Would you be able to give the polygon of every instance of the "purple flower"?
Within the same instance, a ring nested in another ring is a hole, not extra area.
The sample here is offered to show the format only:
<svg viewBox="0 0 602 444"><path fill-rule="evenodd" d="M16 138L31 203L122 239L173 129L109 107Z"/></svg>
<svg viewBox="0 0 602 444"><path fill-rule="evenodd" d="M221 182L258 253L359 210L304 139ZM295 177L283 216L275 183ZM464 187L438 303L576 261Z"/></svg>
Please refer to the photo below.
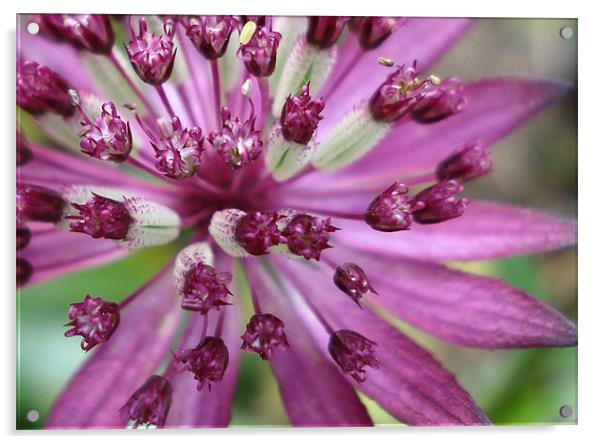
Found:
<svg viewBox="0 0 602 444"><path fill-rule="evenodd" d="M270 17L245 17L238 57L226 49L234 19L198 16L185 22L189 39L203 54L183 50L182 72L172 72L175 54L173 21L166 19L163 36L151 34L143 17L139 31L126 46L132 68L109 73L112 82L96 83L89 64L81 64L82 51L41 38L20 34L16 101L57 144L66 148L79 131L68 86L102 93L106 100L99 117L83 123L82 153L31 143L17 147L29 161L18 162L16 281L21 287L122 258L131 250L175 241L167 251L179 248L164 268L117 305L91 296L69 308L70 334L83 336L82 349L96 348L53 405L45 426L51 428L88 428L154 425L160 427L223 427L229 424L241 362L241 348L268 360L292 426L372 426L357 389L406 425L490 425L487 415L437 359L378 314L382 311L453 345L486 349L576 346L577 328L561 313L505 282L448 268L447 262L493 259L551 251L576 244L576 222L540 212L459 197L471 180L492 170L490 152L498 140L561 96L566 88L556 82L516 77L497 77L460 84L453 78L442 81L418 71L432 65L467 28L468 19L354 19L357 36L334 48L347 18L311 17L304 58L323 65L319 75L328 75L318 99L310 98L307 65L298 74L286 64L302 64L288 43L279 48L281 35ZM136 117L143 131L128 126L112 104L134 108L128 96L146 107ZM369 48L376 47L393 60L388 77ZM240 311L249 292L255 312L245 326ZM288 86L274 112L272 102L285 72ZM136 87L135 76L152 85L166 84L159 90L161 107L149 86ZM246 66L226 78L223 66L207 61L221 56L225 66ZM274 124L280 131L263 154L263 138ZM291 18L297 29L303 29L306 18ZM331 149L322 165L317 160L323 148ZM211 65L220 80L205 75ZM203 130L212 149L204 149ZM118 273L106 279L129 279Z"/></svg>
<svg viewBox="0 0 602 444"><path fill-rule="evenodd" d="M112 50L115 39L109 16L101 14L97 15L73 14L41 14L36 16L34 20L38 23L43 33L55 39L67 41L79 49L85 49L94 53L101 54L109 54Z"/></svg>

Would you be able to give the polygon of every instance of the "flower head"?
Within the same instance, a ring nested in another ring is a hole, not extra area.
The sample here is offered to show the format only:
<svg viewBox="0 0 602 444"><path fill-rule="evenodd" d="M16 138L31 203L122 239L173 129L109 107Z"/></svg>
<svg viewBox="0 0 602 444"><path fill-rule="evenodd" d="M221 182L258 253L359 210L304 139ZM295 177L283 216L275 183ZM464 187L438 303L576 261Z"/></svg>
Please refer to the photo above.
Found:
<svg viewBox="0 0 602 444"><path fill-rule="evenodd" d="M241 218L236 227L235 237L238 243L249 253L253 255L265 255L270 247L286 242L286 239L280 231L277 222L281 217L277 212L250 212Z"/></svg>
<svg viewBox="0 0 602 444"><path fill-rule="evenodd" d="M21 219L28 220L46 222L57 222L61 219L66 203L62 196L57 192L41 186L21 183L17 185L17 217Z"/></svg>
<svg viewBox="0 0 602 444"><path fill-rule="evenodd" d="M323 117L320 115L325 105L323 98L313 101L309 93L309 82L303 86L298 94L293 97L289 95L282 109L280 120L283 136L286 140L293 141L300 144L305 145L310 141L316 131L319 122Z"/></svg>
<svg viewBox="0 0 602 444"><path fill-rule="evenodd" d="M423 97L413 106L411 112L414 119L421 123L434 123L444 119L464 110L467 105L467 101L464 95L464 89L462 84L457 78L448 78L439 83L435 82L430 84L425 88Z"/></svg>
<svg viewBox="0 0 602 444"><path fill-rule="evenodd" d="M125 204L109 198L94 194L93 197L84 204L71 203L72 207L77 210L79 214L65 217L74 221L69 224L71 231L87 234L96 239L101 238L117 240L122 240L126 239L130 228L134 221Z"/></svg>
<svg viewBox="0 0 602 444"><path fill-rule="evenodd" d="M215 383L221 381L228 365L229 357L228 350L222 339L218 337L208 336L203 339L196 347L183 351L176 359L178 363L178 371L186 370L193 373L194 379L198 381L197 388L199 392L207 382L208 389L211 390L211 383Z"/></svg>
<svg viewBox="0 0 602 444"><path fill-rule="evenodd" d="M16 78L17 90L17 104L29 113L38 114L48 111L67 117L71 116L75 110L69 94L69 87L66 81L56 73L46 66L30 61L25 61L19 60L17 63L17 74Z"/></svg>
<svg viewBox="0 0 602 444"><path fill-rule="evenodd" d="M128 158L132 148L132 135L129 123L124 122L118 114L114 102L106 102L102 104L100 116L93 121L86 115L81 107L77 106L82 116L82 130L80 134L81 138L80 145L82 152L94 158L116 162L124 162Z"/></svg>
<svg viewBox="0 0 602 444"><path fill-rule="evenodd" d="M362 48L366 50L374 49L378 47L399 27L407 20L403 18L381 17L354 17L350 23L352 29L357 32L359 42Z"/></svg>
<svg viewBox="0 0 602 444"><path fill-rule="evenodd" d="M333 16L329 17L325 16L313 16L308 18L309 23L306 35L307 42L320 48L328 48L334 45L342 32L346 23L350 19L347 17L339 17Z"/></svg>
<svg viewBox="0 0 602 444"><path fill-rule="evenodd" d="M489 173L493 170L493 163L490 152L484 147L480 141L475 141L464 145L438 164L436 171L437 178L441 181L447 179L456 179L464 182L472 180Z"/></svg>
<svg viewBox="0 0 602 444"><path fill-rule="evenodd" d="M231 294L227 287L232 279L232 275L227 272L219 272L211 266L203 263L197 263L191 269L187 271L184 277L184 284L182 290L183 297L181 303L183 309L200 312L201 314L205 314L211 310L219 310L222 306L229 305L225 299Z"/></svg>
<svg viewBox="0 0 602 444"><path fill-rule="evenodd" d="M120 317L119 306L115 303L107 301L99 297L95 298L87 294L83 302L70 304L68 315L70 321L66 326L72 327L64 333L66 337L71 337L77 335L82 336L81 347L85 352L90 350L100 343L107 342L118 326L120 321Z"/></svg>
<svg viewBox="0 0 602 444"><path fill-rule="evenodd" d="M227 49L231 34L239 25L239 21L232 16L189 16L185 22L186 30L186 34L197 49L202 54L209 60L215 60L223 56Z"/></svg>
<svg viewBox="0 0 602 444"><path fill-rule="evenodd" d="M35 21L39 24L42 32L54 38L67 41L79 49L84 49L99 54L109 54L112 50L115 38L112 26L108 15L100 14L40 14L35 17Z"/></svg>
<svg viewBox="0 0 602 444"><path fill-rule="evenodd" d="M265 360L270 360L273 354L276 349L286 349L289 347L284 330L284 323L277 317L269 313L254 314L247 324L245 333L241 337L243 343L241 347L244 350L253 351L259 354L260 357Z"/></svg>
<svg viewBox="0 0 602 444"><path fill-rule="evenodd" d="M390 232L405 230L409 229L412 223L411 215L415 205L408 193L408 187L397 180L383 192L373 199L364 215L364 221L374 229L379 231Z"/></svg>
<svg viewBox="0 0 602 444"><path fill-rule="evenodd" d="M330 224L331 218L326 218L322 219L317 217L306 214L296 214L287 224L282 233L286 238L289 251L296 255L302 256L307 260L314 259L319 261L322 250L332 247L328 243L331 233L339 229Z"/></svg>
<svg viewBox="0 0 602 444"><path fill-rule="evenodd" d="M173 68L176 54L176 50L173 40L175 33L175 25L171 19L167 19L164 24L164 34L159 36L149 32L145 17L139 19L139 35L133 35L133 38L125 47L132 66L140 79L147 83L154 85L158 85L162 84L169 79Z"/></svg>
<svg viewBox="0 0 602 444"><path fill-rule="evenodd" d="M241 44L237 53L239 58L244 62L247 69L250 73L257 77L265 77L269 76L274 72L276 61L277 51L282 37L280 33L272 30L270 26L258 26L249 20L241 32ZM252 35L247 41L245 38L245 32Z"/></svg>
<svg viewBox="0 0 602 444"><path fill-rule="evenodd" d="M412 202L415 206L412 215L415 221L422 224L438 223L453 218L461 216L464 212L468 204L468 199L464 198L457 199L456 194L463 192L463 186L455 180L444 180L434 185L423 190L414 197Z"/></svg>
<svg viewBox="0 0 602 444"><path fill-rule="evenodd" d="M134 421L134 428L143 425L154 425L160 428L164 427L167 416L172 402L173 390L168 379L158 375L153 375L139 388L133 393L127 402L120 410L121 417L128 420Z"/></svg>
<svg viewBox="0 0 602 444"><path fill-rule="evenodd" d="M208 136L208 141L217 152L226 164L232 169L238 169L247 165L259 157L263 144L260 132L255 129L255 123L256 117L252 106L249 117L243 122L239 117L232 117L230 112L226 106L221 109L221 115L222 127L220 131L213 132Z"/></svg>
<svg viewBox="0 0 602 444"><path fill-rule="evenodd" d="M358 382L364 382L366 379L366 371L363 367L368 366L377 369L379 368L379 363L375 356L376 347L376 343L351 330L340 330L331 334L328 346L328 350L333 359L339 366L343 372L351 376Z"/></svg>
<svg viewBox="0 0 602 444"><path fill-rule="evenodd" d="M178 117L172 117L170 121L160 121L161 137L150 142L155 152L156 162L156 168L167 177L174 179L181 179L193 176L197 171L201 164L201 156L204 150L203 145L204 140L201 129L195 126L190 128L183 128Z"/></svg>
<svg viewBox="0 0 602 444"><path fill-rule="evenodd" d="M337 267L333 276L333 281L337 287L351 298L355 303L359 305L359 300L364 296L370 292L376 293L368 281L367 277L363 269L354 263L344 263Z"/></svg>

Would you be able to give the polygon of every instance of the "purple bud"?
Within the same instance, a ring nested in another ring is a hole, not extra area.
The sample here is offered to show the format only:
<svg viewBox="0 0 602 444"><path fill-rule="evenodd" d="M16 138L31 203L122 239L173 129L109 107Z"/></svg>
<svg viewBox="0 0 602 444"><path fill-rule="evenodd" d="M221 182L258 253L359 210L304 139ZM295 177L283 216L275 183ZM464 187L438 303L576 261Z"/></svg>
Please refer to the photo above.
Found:
<svg viewBox="0 0 602 444"><path fill-rule="evenodd" d="M309 43L323 49L333 46L342 32L347 21L349 21L349 17L325 16L312 16L307 18L309 22L306 36L308 44Z"/></svg>
<svg viewBox="0 0 602 444"><path fill-rule="evenodd" d="M183 296L181 303L181 307L186 310L195 311L205 314L213 309L220 310L221 306L229 305L225 299L231 294L227 287L232 279L232 275L227 272L219 272L211 266L201 263L197 263L189 270L186 273L182 290Z"/></svg>
<svg viewBox="0 0 602 444"><path fill-rule="evenodd" d="M164 427L167 416L171 405L173 390L168 379L157 375L153 375L139 388L135 391L126 403L120 410L120 414L123 420L130 420L134 421L134 428L143 425L154 425L160 428Z"/></svg>
<svg viewBox="0 0 602 444"><path fill-rule="evenodd" d="M118 326L120 321L119 305L115 303L107 301L101 298L94 298L87 294L83 302L70 304L68 316L71 321L66 326L73 327L65 332L65 337L71 337L77 335L82 336L81 345L82 350L87 352L97 345L108 341Z"/></svg>
<svg viewBox="0 0 602 444"><path fill-rule="evenodd" d="M284 330L284 323L274 315L267 313L253 315L246 327L246 331L240 338L244 341L240 349L257 352L263 360L270 360L274 351L278 348L285 350L289 347Z"/></svg>
<svg viewBox="0 0 602 444"><path fill-rule="evenodd" d="M75 109L72 103L67 82L61 77L49 68L43 65L30 61L23 61L19 60L17 63L16 88L17 104L26 111L32 114L39 114L48 111L68 117L73 114Z"/></svg>
<svg viewBox="0 0 602 444"><path fill-rule="evenodd" d="M157 36L149 31L144 17L139 19L139 34L134 36L133 40L128 43L125 48L131 63L138 76L145 82L154 85L159 85L168 80L171 74L175 60L176 50L174 46L173 39L175 32L175 27L172 19L167 19L164 24L164 35ZM134 35L133 29L131 32Z"/></svg>
<svg viewBox="0 0 602 444"><path fill-rule="evenodd" d="M249 42L240 46L237 53L238 57L243 60L248 71L256 77L266 77L271 75L275 68L277 51L282 37L280 33L273 31L267 26L258 26Z"/></svg>
<svg viewBox="0 0 602 444"><path fill-rule="evenodd" d="M63 40L69 42L78 49L85 49L98 54L108 54L111 52L115 39L109 16L105 14L94 15L72 14L41 14L36 16L34 20L39 24L42 33L59 40Z"/></svg>
<svg viewBox="0 0 602 444"><path fill-rule="evenodd" d="M238 28L239 24L238 20L231 16L189 16L186 25L186 34L197 49L202 54L209 60L215 60L223 56L227 49L230 37L233 30Z"/></svg>
<svg viewBox="0 0 602 444"><path fill-rule="evenodd" d="M282 217L274 212L250 212L241 218L236 227L235 236L236 241L251 255L262 255L267 253L268 248L286 242L286 238L282 234L277 225L277 221Z"/></svg>
<svg viewBox="0 0 602 444"><path fill-rule="evenodd" d="M238 117L232 118L230 113L227 107L223 107L221 111L222 126L221 131L212 132L208 137L208 141L228 166L232 169L238 169L247 165L256 159L261 153L263 144L260 131L255 130L254 126L256 118L252 106L250 114L247 120L243 121Z"/></svg>
<svg viewBox="0 0 602 444"><path fill-rule="evenodd" d="M26 164L33 159L33 153L26 139L22 135L18 130L16 136L16 166L22 166Z"/></svg>
<svg viewBox="0 0 602 444"><path fill-rule="evenodd" d="M438 84L433 83L426 88L423 97L412 108L412 117L417 121L424 124L437 122L464 110L467 105L467 101L464 96L464 90L463 86L459 80L455 78L448 78Z"/></svg>
<svg viewBox="0 0 602 444"><path fill-rule="evenodd" d="M27 283L31 277L33 273L33 268L31 264L27 260L23 258L17 257L16 260L16 282L17 288Z"/></svg>
<svg viewBox="0 0 602 444"><path fill-rule="evenodd" d="M309 82L302 87L298 95L293 97L289 96L286 100L282 110L280 121L282 130L282 134L285 139L289 141L293 141L299 144L306 145L312 138L317 128L319 121L323 118L320 114L325 106L323 98L314 101L309 94Z"/></svg>
<svg viewBox="0 0 602 444"><path fill-rule="evenodd" d="M294 216L284 229L282 233L287 239L287 244L289 251L296 255L302 256L307 260L314 259L319 261L322 250L332 247L328 243L331 233L339 229L330 224L330 218L321 219L307 214L299 214Z"/></svg>
<svg viewBox="0 0 602 444"><path fill-rule="evenodd" d="M353 331L349 330L340 330L333 333L330 337L328 347L329 353L345 374L352 376L358 382L364 382L366 379L366 373L365 366L369 366L376 369L379 368L379 363L375 356L376 343Z"/></svg>
<svg viewBox="0 0 602 444"><path fill-rule="evenodd" d="M66 204L63 198L59 194L54 191L41 186L26 184L17 184L17 217L20 219L44 222L58 222L61 218Z"/></svg>
<svg viewBox="0 0 602 444"><path fill-rule="evenodd" d="M127 160L132 148L132 135L129 123L124 122L117 113L114 103L110 102L106 102L102 104L100 116L93 122L85 115L81 107L79 109L83 119L81 123L82 127L80 146L82 152L90 156L98 159L116 162L123 162Z"/></svg>
<svg viewBox="0 0 602 444"><path fill-rule="evenodd" d="M453 180L444 180L432 186L425 189L420 192L413 198L413 202L416 208L412 213L414 219L417 223L426 224L438 223L461 216L464 212L468 204L468 200L464 198L458 199L455 195L463 191L463 186L459 183Z"/></svg>
<svg viewBox="0 0 602 444"><path fill-rule="evenodd" d="M180 121L177 117L172 117L171 121L161 125L161 138L155 141L151 140L151 144L155 152L156 162L155 167L167 177L174 179L183 179L193 176L197 171L201 164L201 156L204 150L203 145L204 139L200 127L182 128Z"/></svg>
<svg viewBox="0 0 602 444"><path fill-rule="evenodd" d="M413 209L412 199L408 195L408 186L397 181L376 197L370 204L364 215L364 219L366 223L376 230L386 232L394 232L409 229L412 222L411 214Z"/></svg>
<svg viewBox="0 0 602 444"><path fill-rule="evenodd" d="M176 359L178 363L177 371L187 370L194 374L194 379L198 381L197 388L198 391L202 390L206 382L210 391L211 389L211 382L215 383L221 381L228 365L229 357L228 349L221 338L215 337L206 337L194 348L183 351Z"/></svg>
<svg viewBox="0 0 602 444"><path fill-rule="evenodd" d="M122 240L126 239L129 229L134 221L125 205L121 202L95 194L94 193L92 198L84 204L71 203L72 207L79 211L79 215L66 216L66 219L73 220L70 224L71 231L87 234L96 239L101 238L117 240Z"/></svg>
<svg viewBox="0 0 602 444"><path fill-rule="evenodd" d="M416 75L416 62L411 66L397 66L394 70L374 93L369 102L369 108L373 118L377 121L392 122L401 118L417 103L422 99L432 82L430 79L420 82Z"/></svg>
<svg viewBox="0 0 602 444"><path fill-rule="evenodd" d="M378 17L357 17L352 19L350 24L352 29L357 32L359 42L362 48L366 50L370 50L378 47L398 28L407 20L404 18Z"/></svg>
<svg viewBox="0 0 602 444"><path fill-rule="evenodd" d="M489 150L483 147L481 141L475 141L465 145L457 150L439 164L436 171L437 178L441 181L447 179L457 179L465 182L474 179L491 172L493 169L493 162Z"/></svg>
<svg viewBox="0 0 602 444"><path fill-rule="evenodd" d="M376 292L369 283L366 275L362 268L354 263L344 263L336 268L333 278L335 285L355 302L359 305L359 300L369 292L377 293Z"/></svg>
<svg viewBox="0 0 602 444"><path fill-rule="evenodd" d="M17 222L16 229L16 251L21 250L25 248L29 243L31 239L32 234L30 229L24 224Z"/></svg>

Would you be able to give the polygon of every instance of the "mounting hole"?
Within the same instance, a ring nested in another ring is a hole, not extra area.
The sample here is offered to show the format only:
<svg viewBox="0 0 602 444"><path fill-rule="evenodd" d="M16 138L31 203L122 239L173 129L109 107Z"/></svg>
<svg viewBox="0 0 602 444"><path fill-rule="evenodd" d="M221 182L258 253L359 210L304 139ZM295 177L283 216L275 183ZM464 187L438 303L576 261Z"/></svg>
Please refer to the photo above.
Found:
<svg viewBox="0 0 602 444"><path fill-rule="evenodd" d="M33 22L29 22L26 28L27 32L31 35L37 35L39 32L40 28L38 24L38 23Z"/></svg>
<svg viewBox="0 0 602 444"><path fill-rule="evenodd" d="M559 413L561 417L566 418L570 418L573 414L573 410L571 406L567 405L563 405L559 410Z"/></svg>
<svg viewBox="0 0 602 444"><path fill-rule="evenodd" d="M567 39L567 40L572 38L574 33L572 28L568 26L565 26L560 29L560 35L563 39Z"/></svg>
<svg viewBox="0 0 602 444"><path fill-rule="evenodd" d="M34 423L38 421L40 416L38 411L36 410L31 410L27 413L26 417L29 422Z"/></svg>

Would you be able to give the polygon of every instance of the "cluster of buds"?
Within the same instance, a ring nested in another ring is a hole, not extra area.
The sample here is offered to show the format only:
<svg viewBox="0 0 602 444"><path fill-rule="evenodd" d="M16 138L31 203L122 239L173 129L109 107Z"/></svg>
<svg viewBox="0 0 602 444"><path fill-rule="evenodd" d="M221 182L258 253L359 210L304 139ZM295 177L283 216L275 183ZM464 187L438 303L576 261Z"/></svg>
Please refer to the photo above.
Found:
<svg viewBox="0 0 602 444"><path fill-rule="evenodd" d="M26 111L32 114L40 114L48 111L66 117L71 116L75 110L69 93L70 87L63 78L46 66L30 61L17 60L16 87L16 92L17 104Z"/></svg>
<svg viewBox="0 0 602 444"><path fill-rule="evenodd" d="M413 119L421 123L433 123L444 119L465 109L467 103L463 93L463 86L457 79L452 78L441 81L436 77L431 76L422 81L417 77L416 68L416 62L410 66L397 66L394 70L373 94L369 102L369 109L374 120L381 122L395 122L410 112Z"/></svg>
<svg viewBox="0 0 602 444"><path fill-rule="evenodd" d="M468 200L464 198L459 198L455 196L463 191L463 186L455 180L443 180L427 188L412 197L407 194L409 190L407 186L397 181L374 199L370 204L364 215L364 221L375 230L387 232L394 232L409 229L413 221L423 224L439 223L462 215L468 204Z"/></svg>
<svg viewBox="0 0 602 444"><path fill-rule="evenodd" d="M281 34L271 29L271 24L260 25L253 21L247 21L241 31L240 38L240 46L237 53L238 57L243 61L248 71L256 77L268 77L274 72L278 47L282 38Z"/></svg>
<svg viewBox="0 0 602 444"><path fill-rule="evenodd" d="M120 321L120 314L118 304L106 301L101 298L97 298L87 295L82 303L78 303L70 304L68 315L71 322L65 325L72 327L64 333L66 337L71 337L77 335L82 336L81 345L82 350L87 352L100 343L107 342L118 326Z"/></svg>
<svg viewBox="0 0 602 444"><path fill-rule="evenodd" d="M186 30L186 34L200 53L210 60L215 60L223 56L227 49L232 31L239 28L239 21L232 16L189 16L183 19Z"/></svg>
<svg viewBox="0 0 602 444"><path fill-rule="evenodd" d="M371 50L378 47L398 28L405 23L406 18L378 17L356 17L351 20L350 25L351 30L357 33L358 40L361 47L365 50Z"/></svg>
<svg viewBox="0 0 602 444"><path fill-rule="evenodd" d="M39 26L43 34L55 39L68 42L77 48L87 50L97 54L101 54L105 55L111 52L114 44L115 38L109 16L105 14L94 15L86 14L40 14L33 19Z"/></svg>

